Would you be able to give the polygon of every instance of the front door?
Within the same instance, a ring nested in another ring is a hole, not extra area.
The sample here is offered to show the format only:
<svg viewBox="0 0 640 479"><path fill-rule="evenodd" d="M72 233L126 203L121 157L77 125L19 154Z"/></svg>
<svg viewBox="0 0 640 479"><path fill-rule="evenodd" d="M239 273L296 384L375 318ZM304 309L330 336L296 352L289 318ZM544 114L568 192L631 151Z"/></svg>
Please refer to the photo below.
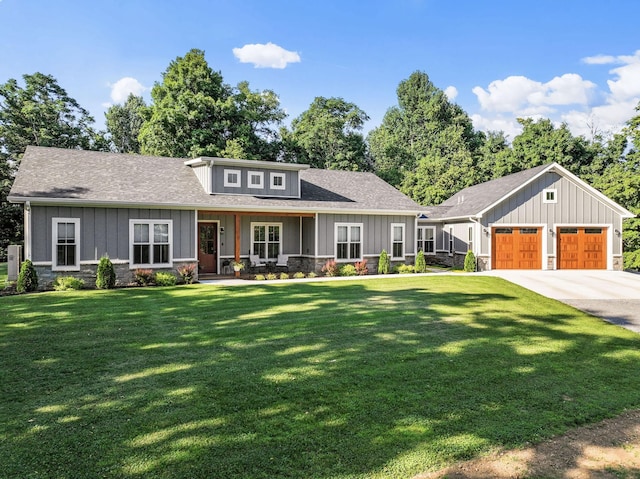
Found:
<svg viewBox="0 0 640 479"><path fill-rule="evenodd" d="M218 225L215 223L199 223L198 228L198 248L199 272L204 274L217 273L217 237Z"/></svg>

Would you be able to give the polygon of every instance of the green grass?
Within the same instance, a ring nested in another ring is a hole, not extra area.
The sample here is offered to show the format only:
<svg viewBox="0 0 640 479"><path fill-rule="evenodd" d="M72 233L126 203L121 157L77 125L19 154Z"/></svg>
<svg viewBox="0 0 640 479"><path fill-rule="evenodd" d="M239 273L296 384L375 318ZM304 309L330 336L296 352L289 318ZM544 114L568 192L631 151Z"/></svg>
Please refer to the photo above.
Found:
<svg viewBox="0 0 640 479"><path fill-rule="evenodd" d="M8 278L8 267L6 262L0 262L0 289L4 288Z"/></svg>
<svg viewBox="0 0 640 479"><path fill-rule="evenodd" d="M202 286L49 293L0 298L0 477L32 478L405 478L503 447L519 446L640 406L640 337L496 278L456 275L311 283L262 284L237 287Z"/></svg>

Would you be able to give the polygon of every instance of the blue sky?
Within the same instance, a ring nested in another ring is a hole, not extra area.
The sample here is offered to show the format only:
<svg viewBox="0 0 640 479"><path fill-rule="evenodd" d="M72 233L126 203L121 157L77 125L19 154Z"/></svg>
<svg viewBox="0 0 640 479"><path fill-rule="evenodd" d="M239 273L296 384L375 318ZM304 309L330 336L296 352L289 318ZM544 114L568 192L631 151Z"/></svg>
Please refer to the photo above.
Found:
<svg viewBox="0 0 640 479"><path fill-rule="evenodd" d="M226 83L234 85L246 79L254 90L270 89L276 92L289 115L288 122L308 108L315 96L336 96L359 105L370 117L366 130L379 126L386 110L396 104L396 87L414 71L423 71L471 116L478 130L503 130L512 138L519 132L515 117L528 116L567 122L575 134L589 135L592 127L604 133L614 132L633 115L640 98L640 33L636 27L640 13L640 0L538 0L531 2L492 0L299 1L229 0L193 1L135 0L0 0L0 83L37 71L55 76L61 86L95 117L98 127L104 127L104 113L110 104L119 103L130 90L150 100L150 89L172 60L194 48L204 50L210 67L221 72Z"/></svg>

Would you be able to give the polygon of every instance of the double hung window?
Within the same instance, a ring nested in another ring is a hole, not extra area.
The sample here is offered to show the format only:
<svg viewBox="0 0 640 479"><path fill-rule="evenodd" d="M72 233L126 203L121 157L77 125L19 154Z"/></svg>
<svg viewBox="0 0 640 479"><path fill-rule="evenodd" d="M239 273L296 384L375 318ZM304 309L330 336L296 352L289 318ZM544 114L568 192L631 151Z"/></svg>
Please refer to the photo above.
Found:
<svg viewBox="0 0 640 479"><path fill-rule="evenodd" d="M131 264L136 267L145 266L167 266L171 265L171 254L172 222L169 220L130 220L130 237L132 238L131 251Z"/></svg>
<svg viewBox="0 0 640 479"><path fill-rule="evenodd" d="M362 224L354 224L338 223L336 226L336 236L335 256L338 261L358 261L362 260Z"/></svg>
<svg viewBox="0 0 640 479"><path fill-rule="evenodd" d="M52 226L53 240L52 263L52 270L67 271L79 270L79 252L80 220L77 218L53 218Z"/></svg>
<svg viewBox="0 0 640 479"><path fill-rule="evenodd" d="M418 251L422 251L426 254L435 254L435 227L427 226L422 227L418 227L417 232L417 247Z"/></svg>
<svg viewBox="0 0 640 479"><path fill-rule="evenodd" d="M405 224L391 224L391 230L392 258L397 259L404 259L405 245Z"/></svg>
<svg viewBox="0 0 640 479"><path fill-rule="evenodd" d="M252 254L257 256L262 259L267 260L276 260L281 252L281 236L282 224L278 223L271 224L267 223L252 223L252 244L251 248Z"/></svg>

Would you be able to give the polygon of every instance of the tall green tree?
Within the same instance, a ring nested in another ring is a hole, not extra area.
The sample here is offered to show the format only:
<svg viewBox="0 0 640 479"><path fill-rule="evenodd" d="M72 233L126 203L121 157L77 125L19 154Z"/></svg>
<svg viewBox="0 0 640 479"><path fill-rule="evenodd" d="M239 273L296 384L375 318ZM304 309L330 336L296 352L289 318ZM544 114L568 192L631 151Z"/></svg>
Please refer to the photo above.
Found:
<svg viewBox="0 0 640 479"><path fill-rule="evenodd" d="M474 131L471 119L458 105L449 101L444 92L435 86L425 72L414 72L409 78L401 82L397 89L398 104L387 111L380 126L369 133L368 140L375 173L398 188L405 182L405 190L410 191L415 200L432 196L425 192L420 193L415 189L420 185L426 186L430 180L415 178L419 161L428 156L432 161L439 157L439 152L442 148L442 138L456 137L456 150L465 149L474 160L478 154L478 149L482 143L482 135ZM444 164L443 168L448 169L447 163L455 169L456 165L452 163L460 159L457 155L455 158L441 158L437 161ZM411 188L406 187L407 183L413 184Z"/></svg>
<svg viewBox="0 0 640 479"><path fill-rule="evenodd" d="M241 82L236 89L224 83L221 73L213 71L206 61L203 50L192 49L184 56L172 61L163 75L162 82L154 84L151 94L152 100L147 121L142 126L139 137L142 154L182 157L213 156L239 156L250 159L275 160L278 154L278 137L277 126L286 115L280 107L277 95L270 91L251 91L247 82Z"/></svg>
<svg viewBox="0 0 640 479"><path fill-rule="evenodd" d="M366 113L353 103L348 102L341 98L334 98L316 97L308 109L291 122L291 132L283 128L282 133L286 160L301 163L306 163L317 168L362 171L370 170L367 158L367 151L364 137L361 132L364 124L369 118Z"/></svg>
<svg viewBox="0 0 640 479"><path fill-rule="evenodd" d="M95 131L92 127L94 121L87 111L60 86L54 77L40 73L23 75L24 85L20 85L17 80L11 79L0 86L0 262L6 257L6 248L8 244L20 242L22 238L22 209L10 204L6 201L14 176L25 149L29 145L81 149L107 149L107 144L103 133Z"/></svg>
<svg viewBox="0 0 640 479"><path fill-rule="evenodd" d="M111 106L105 114L107 128L113 148L120 153L140 153L140 144L138 138L142 126L145 120L145 114L146 104L141 96L137 96L131 93L123 105L118 104Z"/></svg>

